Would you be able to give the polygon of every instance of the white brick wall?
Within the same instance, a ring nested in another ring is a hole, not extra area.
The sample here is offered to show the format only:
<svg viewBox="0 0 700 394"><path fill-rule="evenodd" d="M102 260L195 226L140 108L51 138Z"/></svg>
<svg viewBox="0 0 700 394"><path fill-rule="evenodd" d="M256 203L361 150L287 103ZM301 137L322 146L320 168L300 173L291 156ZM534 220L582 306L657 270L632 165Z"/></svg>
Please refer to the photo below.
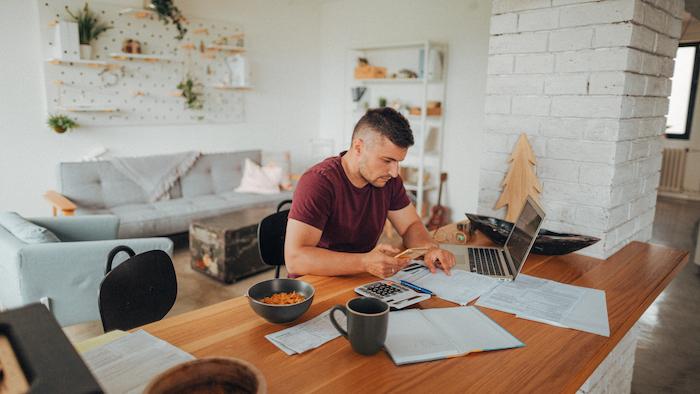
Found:
<svg viewBox="0 0 700 394"><path fill-rule="evenodd" d="M546 227L554 230L598 236L603 240L584 252L593 256L607 257L634 239L646 239L650 236L661 162L661 135L664 129L671 84L669 78L673 71L673 59L681 30L683 0L493 0L487 86L485 133L480 185L479 211L488 215L502 216L506 210L494 210L493 206L500 195L502 180L509 168L507 160L520 133L527 133L537 159L536 170L544 188L541 199L548 214Z"/></svg>

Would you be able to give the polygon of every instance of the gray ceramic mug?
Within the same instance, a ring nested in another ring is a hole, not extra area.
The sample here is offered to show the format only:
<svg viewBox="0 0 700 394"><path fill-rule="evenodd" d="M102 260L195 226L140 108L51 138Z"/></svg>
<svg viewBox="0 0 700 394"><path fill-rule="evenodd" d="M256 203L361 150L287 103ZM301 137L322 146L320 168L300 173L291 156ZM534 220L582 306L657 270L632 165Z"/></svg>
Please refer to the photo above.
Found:
<svg viewBox="0 0 700 394"><path fill-rule="evenodd" d="M378 352L383 346L386 338L387 332L389 313L389 305L385 302L376 298L366 297L360 297L349 300L345 306L337 305L332 308L330 314L331 321L335 328L346 338L350 341L351 346L355 352L365 355L372 355ZM337 322L334 316L336 310L345 314L347 318L347 331L344 330Z"/></svg>

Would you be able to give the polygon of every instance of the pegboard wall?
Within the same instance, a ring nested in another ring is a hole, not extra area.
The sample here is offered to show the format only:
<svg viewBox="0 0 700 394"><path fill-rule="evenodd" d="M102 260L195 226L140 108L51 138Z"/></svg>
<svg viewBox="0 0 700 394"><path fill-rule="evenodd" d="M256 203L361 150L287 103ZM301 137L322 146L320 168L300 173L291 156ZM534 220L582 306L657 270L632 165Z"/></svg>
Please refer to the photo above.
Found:
<svg viewBox="0 0 700 394"><path fill-rule="evenodd" d="M55 25L58 20L72 20L65 7L75 14L85 4L85 0L39 0L38 4L43 48L44 73L48 113L53 114L66 114L82 125L102 126L198 123L232 123L244 121L246 90L229 88L230 72L225 60L227 56L244 52L246 40L242 30L238 25L226 22L189 18L185 38L176 40L177 28L171 23L166 25L155 14L133 9L127 10L117 5L89 1L89 8L103 21L113 26L92 43L92 59L107 64L88 64L83 62L55 61ZM203 109L189 109L177 86L189 74L197 84L203 104ZM123 41L133 39L140 41L142 54L152 55L157 59L118 59L112 55L122 53ZM215 45L215 40L229 36L235 42L222 46Z"/></svg>

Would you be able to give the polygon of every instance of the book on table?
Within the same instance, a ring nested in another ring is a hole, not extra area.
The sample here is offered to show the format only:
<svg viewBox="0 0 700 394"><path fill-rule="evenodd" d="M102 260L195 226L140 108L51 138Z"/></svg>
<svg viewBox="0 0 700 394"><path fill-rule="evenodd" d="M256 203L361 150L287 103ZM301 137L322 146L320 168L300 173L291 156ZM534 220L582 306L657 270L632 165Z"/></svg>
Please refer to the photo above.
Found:
<svg viewBox="0 0 700 394"><path fill-rule="evenodd" d="M398 365L429 361L470 354L468 353L523 347L523 343L475 307L463 307L424 309L412 309L390 313L387 337L385 344L385 348L394 362Z"/></svg>

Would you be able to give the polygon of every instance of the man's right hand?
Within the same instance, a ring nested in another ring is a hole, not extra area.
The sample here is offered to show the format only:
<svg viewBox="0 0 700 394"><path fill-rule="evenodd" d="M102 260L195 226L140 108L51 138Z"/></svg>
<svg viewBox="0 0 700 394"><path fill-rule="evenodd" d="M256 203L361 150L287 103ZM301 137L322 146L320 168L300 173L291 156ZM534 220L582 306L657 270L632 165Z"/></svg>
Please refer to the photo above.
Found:
<svg viewBox="0 0 700 394"><path fill-rule="evenodd" d="M401 251L400 250L389 245L385 244L378 244L373 250L364 254L362 259L366 271L373 275L383 278L392 276L397 272L404 268L411 259L399 259L392 257Z"/></svg>

